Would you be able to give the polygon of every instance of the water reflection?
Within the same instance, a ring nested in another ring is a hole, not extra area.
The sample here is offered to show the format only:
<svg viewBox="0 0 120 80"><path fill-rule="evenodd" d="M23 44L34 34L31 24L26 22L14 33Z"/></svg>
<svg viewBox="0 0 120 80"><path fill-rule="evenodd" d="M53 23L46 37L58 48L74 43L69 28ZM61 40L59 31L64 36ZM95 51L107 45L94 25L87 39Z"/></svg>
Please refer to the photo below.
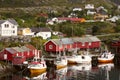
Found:
<svg viewBox="0 0 120 80"><path fill-rule="evenodd" d="M21 73L17 74L19 73L15 74L17 73L9 75L9 79L8 78L8 76L6 76L7 78L4 77L0 78L0 80L14 80L18 79L16 80L120 80L119 76L120 74L120 68L116 66L112 63L108 63L106 64L98 64L98 65L93 67L93 66L90 65L92 64L85 64L75 65L71 65L61 69L57 70L53 69L55 68L50 68L47 72L40 74L31 74L27 75L26 76ZM27 73L28 73L27 71L26 75Z"/></svg>
<svg viewBox="0 0 120 80"><path fill-rule="evenodd" d="M46 72L45 72L41 74L30 74L30 76L28 77L24 77L28 80L47 80L46 74L48 73Z"/></svg>

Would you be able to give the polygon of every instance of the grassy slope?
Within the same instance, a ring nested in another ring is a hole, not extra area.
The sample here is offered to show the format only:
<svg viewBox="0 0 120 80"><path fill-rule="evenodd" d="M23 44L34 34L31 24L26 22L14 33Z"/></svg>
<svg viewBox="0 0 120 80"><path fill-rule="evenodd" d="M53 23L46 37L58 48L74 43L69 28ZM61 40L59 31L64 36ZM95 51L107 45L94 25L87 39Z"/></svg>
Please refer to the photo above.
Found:
<svg viewBox="0 0 120 80"><path fill-rule="evenodd" d="M94 0L0 0L0 7L23 7L38 6L60 6L58 7L62 6L66 6L70 7L71 6L75 7L79 6L83 7L84 5L88 3L92 3L96 5L94 6L106 5L108 7L112 6L107 2L109 1L105 0L96 0L98 1Z"/></svg>
<svg viewBox="0 0 120 80"><path fill-rule="evenodd" d="M73 9L71 8L78 7L84 8L85 4L93 4L96 6L94 7L103 6L108 9L110 9L112 7L112 3L106 0L96 0L98 1L94 0L0 0L0 12L11 12L9 13L13 12L15 13L22 10L22 11L26 12L27 10L27 13L32 13L33 15L33 11L35 13L42 11L42 12L47 11L48 13L48 10L57 10L59 12L68 11ZM9 10L6 8L10 8ZM14 9L17 8L19 9ZM25 9L26 8L28 9Z"/></svg>

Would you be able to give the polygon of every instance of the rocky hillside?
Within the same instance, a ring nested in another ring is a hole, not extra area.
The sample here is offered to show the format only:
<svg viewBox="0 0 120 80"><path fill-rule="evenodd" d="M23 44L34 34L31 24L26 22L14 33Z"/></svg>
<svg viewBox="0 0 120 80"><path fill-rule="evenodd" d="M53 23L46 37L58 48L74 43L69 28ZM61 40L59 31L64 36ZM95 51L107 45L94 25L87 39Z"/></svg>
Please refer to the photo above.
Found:
<svg viewBox="0 0 120 80"><path fill-rule="evenodd" d="M53 7L51 6L65 6L70 7L71 6L75 7L79 6L83 6L84 4L91 3L95 4L95 6L106 5L104 6L110 7L111 6L111 2L108 1L110 0L97 0L99 1L93 0L0 0L0 7L30 7L37 6L38 7L49 6Z"/></svg>
<svg viewBox="0 0 120 80"><path fill-rule="evenodd" d="M85 5L86 4L93 4L96 6L94 7L102 6L107 7L105 8L110 9L114 6L113 5L109 0L96 0L98 1L94 0L0 0L0 14L2 11L2 13L6 12L10 13L12 12L16 13L17 12L21 12L21 10L24 12L31 13L35 12L34 13L42 11L42 12L46 11L47 12L52 10L52 11L56 10L54 11L62 11L60 12L70 10L75 7L79 7L83 8Z"/></svg>

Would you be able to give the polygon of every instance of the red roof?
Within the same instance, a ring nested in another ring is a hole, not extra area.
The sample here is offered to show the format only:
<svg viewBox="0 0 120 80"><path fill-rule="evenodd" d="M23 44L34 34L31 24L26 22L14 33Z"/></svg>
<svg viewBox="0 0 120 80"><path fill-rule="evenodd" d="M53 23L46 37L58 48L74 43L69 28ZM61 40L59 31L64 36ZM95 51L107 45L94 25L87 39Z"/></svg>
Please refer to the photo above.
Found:
<svg viewBox="0 0 120 80"><path fill-rule="evenodd" d="M76 21L80 21L84 19L85 18L73 18L65 17L61 17L57 19L60 20L65 20Z"/></svg>
<svg viewBox="0 0 120 80"><path fill-rule="evenodd" d="M33 46L29 44L26 44L25 46L30 49L33 50L37 49Z"/></svg>

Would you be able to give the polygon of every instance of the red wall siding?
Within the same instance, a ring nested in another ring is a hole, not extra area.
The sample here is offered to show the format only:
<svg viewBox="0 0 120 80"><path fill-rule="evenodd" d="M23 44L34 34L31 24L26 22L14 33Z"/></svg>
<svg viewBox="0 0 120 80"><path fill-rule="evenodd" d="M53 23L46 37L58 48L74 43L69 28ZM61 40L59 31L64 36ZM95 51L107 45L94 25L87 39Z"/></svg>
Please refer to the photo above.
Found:
<svg viewBox="0 0 120 80"><path fill-rule="evenodd" d="M22 64L26 59L25 57L19 57L16 56L15 58L14 56L12 62L13 64L14 65Z"/></svg>
<svg viewBox="0 0 120 80"><path fill-rule="evenodd" d="M69 50L73 48L85 49L88 48L96 48L100 47L101 43L100 45L101 42L99 41L88 43L90 42L81 43L83 42L76 42L72 44L68 44L59 46L60 45L56 45L52 42L50 41L45 45L46 51L52 51L50 52L55 51L53 52L58 51L56 52L60 51L64 51L64 49ZM51 49L49 49L49 45L52 45L54 47Z"/></svg>
<svg viewBox="0 0 120 80"><path fill-rule="evenodd" d="M12 61L12 57L16 54L12 54L6 50L4 50L4 54L7 54L7 60ZM3 57L4 57L4 56L3 55Z"/></svg>
<svg viewBox="0 0 120 80"><path fill-rule="evenodd" d="M88 47L92 48L96 48L100 47L100 42L92 42L90 46Z"/></svg>
<svg viewBox="0 0 120 80"><path fill-rule="evenodd" d="M45 46L46 51L48 51L53 52L51 51L55 52L56 50L56 45L51 41L49 41ZM51 44L52 48L49 47Z"/></svg>

